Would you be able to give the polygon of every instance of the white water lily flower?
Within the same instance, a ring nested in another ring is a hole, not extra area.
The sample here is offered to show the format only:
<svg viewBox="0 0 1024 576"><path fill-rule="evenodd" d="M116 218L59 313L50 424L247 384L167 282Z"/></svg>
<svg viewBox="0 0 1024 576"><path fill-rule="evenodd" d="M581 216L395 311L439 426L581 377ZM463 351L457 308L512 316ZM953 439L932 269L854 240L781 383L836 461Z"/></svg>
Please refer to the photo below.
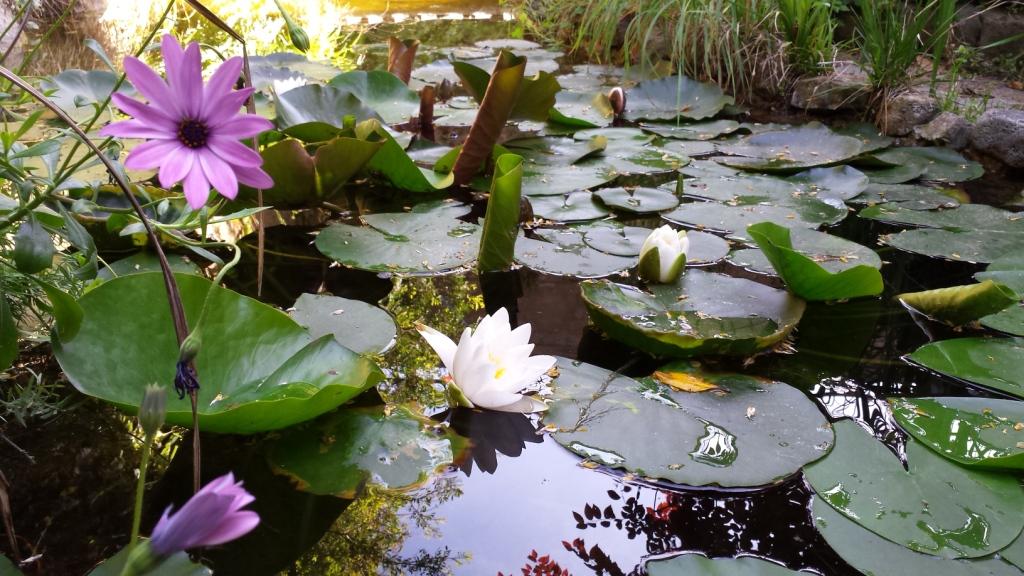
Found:
<svg viewBox="0 0 1024 576"><path fill-rule="evenodd" d="M527 323L512 330L507 309L501 308L491 316L484 316L475 329L465 328L458 344L440 332L421 324L416 325L417 330L440 357L451 378L449 386L453 388L458 401L469 406L508 412L528 413L546 410L548 405L531 396L523 395L523 391L533 386L556 362L555 357L545 355L531 356L534 346L530 342L531 326Z"/></svg>
<svg viewBox="0 0 1024 576"><path fill-rule="evenodd" d="M667 225L663 225L650 233L642 245L638 271L641 278L650 283L670 283L675 281L681 274L686 261L686 256L689 246L689 240L685 231L677 232Z"/></svg>
<svg viewBox="0 0 1024 576"><path fill-rule="evenodd" d="M301 76L295 76L282 80L272 80L272 87L275 94L279 96L288 91L307 84L307 80Z"/></svg>

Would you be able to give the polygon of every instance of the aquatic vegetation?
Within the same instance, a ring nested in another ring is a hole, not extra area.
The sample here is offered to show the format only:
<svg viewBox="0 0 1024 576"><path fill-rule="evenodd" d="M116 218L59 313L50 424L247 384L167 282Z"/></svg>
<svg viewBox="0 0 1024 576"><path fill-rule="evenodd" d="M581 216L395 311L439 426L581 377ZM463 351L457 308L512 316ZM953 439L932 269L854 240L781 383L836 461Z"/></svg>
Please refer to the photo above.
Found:
<svg viewBox="0 0 1024 576"><path fill-rule="evenodd" d="M682 272L686 263L689 241L685 230L676 231L666 224L651 232L644 241L640 249L638 271L639 276L646 281L652 283L674 283Z"/></svg>

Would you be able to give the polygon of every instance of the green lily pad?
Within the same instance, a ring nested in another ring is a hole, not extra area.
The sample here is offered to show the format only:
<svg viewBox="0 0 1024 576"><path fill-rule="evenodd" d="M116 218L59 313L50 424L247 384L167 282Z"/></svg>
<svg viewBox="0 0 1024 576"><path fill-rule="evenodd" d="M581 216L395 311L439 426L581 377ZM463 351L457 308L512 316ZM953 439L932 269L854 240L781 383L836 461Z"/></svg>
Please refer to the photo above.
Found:
<svg viewBox="0 0 1024 576"><path fill-rule="evenodd" d="M606 216L611 212L594 199L594 194L588 191L576 191L563 196L540 196L532 197L530 201L532 206L535 217L560 222L574 222L592 220Z"/></svg>
<svg viewBox="0 0 1024 576"><path fill-rule="evenodd" d="M910 293L899 294L898 298L906 305L932 318L958 326L998 312L1020 301L1020 296L1008 288L991 280L986 280L980 283L942 288Z"/></svg>
<svg viewBox="0 0 1024 576"><path fill-rule="evenodd" d="M344 409L307 427L290 430L270 446L266 457L274 472L289 477L301 491L352 499L368 484L391 490L403 490L423 484L435 470L452 463L454 450L450 439L426 429L431 422L403 407L387 412L380 406Z"/></svg>
<svg viewBox="0 0 1024 576"><path fill-rule="evenodd" d="M363 105L377 113L384 122L391 124L403 123L418 115L420 102L419 94L411 90L394 74L381 70L353 70L336 76L328 82L327 86L339 88L355 95Z"/></svg>
<svg viewBox="0 0 1024 576"><path fill-rule="evenodd" d="M581 283L582 295L592 320L611 337L654 355L684 357L706 354L748 355L775 345L789 334L799 321L806 303L786 292L753 281L695 269L687 269L677 283L650 285L646 291L630 286L616 284L606 281Z"/></svg>
<svg viewBox="0 0 1024 576"><path fill-rule="evenodd" d="M868 177L862 172L849 166L834 166L836 167L815 168L795 174L787 178L788 181L802 186L805 192L821 199L832 199L843 201L856 197L866 190L868 185Z"/></svg>
<svg viewBox="0 0 1024 576"><path fill-rule="evenodd" d="M1018 303L997 313L982 317L979 322L983 326L1009 334L1019 336L1024 336L1024 303Z"/></svg>
<svg viewBox="0 0 1024 576"><path fill-rule="evenodd" d="M921 230L908 230L882 238L885 243L902 250L930 256L972 262L991 262L1001 257L1024 250L1024 219L1018 214L987 205L969 204L946 210L914 210L897 205L882 204L866 208L860 212L859 216L889 223L929 227Z"/></svg>
<svg viewBox="0 0 1024 576"><path fill-rule="evenodd" d="M647 561L645 565L646 574L650 576L676 576L683 575L720 576L799 576L807 573L794 571L774 563L754 557L724 558L709 558L696 554L686 554L666 559L652 560Z"/></svg>
<svg viewBox="0 0 1024 576"><path fill-rule="evenodd" d="M198 563L193 562L187 552L179 551L162 560L145 572L150 576L210 576L214 573L210 568ZM132 548L126 547L97 565L87 576L121 576ZM4 572L2 564L4 558L0 557L0 576L22 576L20 571L11 574Z"/></svg>
<svg viewBox="0 0 1024 576"><path fill-rule="evenodd" d="M841 420L834 424L836 445L828 457L804 468L805 477L820 497L840 513L882 537L915 551L948 558L977 558L1000 550L1016 538L1024 525L1024 517L1015 512L1024 504L1024 491L1015 477L991 472L971 470L956 465L913 440L908 440L906 470L899 458L853 421Z"/></svg>
<svg viewBox="0 0 1024 576"><path fill-rule="evenodd" d="M195 362L201 386L198 399L200 428L208 432L249 433L286 427L328 412L384 379L376 365L326 337L314 340L307 331L282 312L193 275L176 275L186 316L195 324L209 292L208 306L200 324L192 326L201 334L202 344ZM156 383L172 386L179 353L160 273L133 274L107 281L78 299L85 316L75 337L54 339L54 354L71 383L82 393L105 400L129 412L136 411L145 384ZM167 423L189 427L193 419L188 401L168 401Z"/></svg>
<svg viewBox="0 0 1024 576"><path fill-rule="evenodd" d="M330 140L344 125L344 117L351 116L358 121L379 117L374 111L366 107L354 93L341 88L312 84L298 87L278 96L276 104L277 127L307 142Z"/></svg>
<svg viewBox="0 0 1024 576"><path fill-rule="evenodd" d="M524 161L522 186L523 194L530 197L541 196L555 196L596 187L614 180L619 174L615 169L601 159L586 159L577 164L559 165L546 165Z"/></svg>
<svg viewBox="0 0 1024 576"><path fill-rule="evenodd" d="M851 159L862 152L862 144L858 139L834 133L825 126L818 123L810 123L805 125L784 130L750 135L732 144L719 145L719 151L735 157L721 157L714 160L731 167L766 172L796 172L809 168L839 164Z"/></svg>
<svg viewBox="0 0 1024 576"><path fill-rule="evenodd" d="M812 301L835 300L878 295L884 290L884 284L879 270L881 262L873 251L848 241L826 234L810 230L801 230L801 245L814 245L819 256L834 258L844 265L844 255L847 261L865 255L865 262L847 266L840 270L826 268L814 257L795 247L790 235L790 229L770 222L764 222L748 226L748 234L753 238L772 266L786 284L788 289L801 298ZM840 251L840 256L826 253Z"/></svg>
<svg viewBox="0 0 1024 576"><path fill-rule="evenodd" d="M823 224L829 224L837 222L845 216L847 210L836 208L812 198L808 198L798 207L785 207L759 204L745 205L731 205L714 202L698 202L683 204L672 211L662 214L662 219L685 226L722 233L730 238L746 242L752 242L746 230L750 224L767 221L789 228L815 228Z"/></svg>
<svg viewBox="0 0 1024 576"><path fill-rule="evenodd" d="M733 120L720 119L681 124L640 124L643 130L664 138L684 140L696 140L700 141L713 139L723 135L731 134L740 128L740 124Z"/></svg>
<svg viewBox="0 0 1024 576"><path fill-rule="evenodd" d="M258 90L264 90L272 85L273 80L283 80L294 77L307 78L320 82L326 82L341 72L338 68L326 62L312 61L301 54L293 52L277 52L265 55L249 55L249 64L253 86Z"/></svg>
<svg viewBox="0 0 1024 576"><path fill-rule="evenodd" d="M991 262L988 266L985 271L974 274L975 279L979 281L989 280L990 279L1006 286L1013 290L1019 294L1024 294L1024 254L1018 253L1014 254L1008 254Z"/></svg>
<svg viewBox="0 0 1024 576"><path fill-rule="evenodd" d="M411 212L369 214L362 217L365 226L335 223L322 230L317 237L316 246L325 255L347 266L369 271L414 274L437 274L469 266L476 258L480 237L480 226L456 219L469 211L465 205L437 202L429 202L416 205Z"/></svg>
<svg viewBox="0 0 1024 576"><path fill-rule="evenodd" d="M698 120L713 117L727 105L733 103L733 98L724 94L718 86L714 84L699 82L684 76L670 76L665 78L644 81L627 91L627 101L625 117L630 120L675 120L679 118Z"/></svg>
<svg viewBox="0 0 1024 576"><path fill-rule="evenodd" d="M586 243L583 232L572 228L563 230L550 230L536 231L541 239L519 236L515 246L515 261L534 270L550 274L586 278L598 278L621 272L636 266L638 258L620 256L596 250Z"/></svg>
<svg viewBox="0 0 1024 576"><path fill-rule="evenodd" d="M862 153L866 154L868 153L887 148L894 143L894 139L883 134L873 123L867 122L855 122L842 127L834 128L835 132L845 136L853 137L859 140L862 145Z"/></svg>
<svg viewBox="0 0 1024 576"><path fill-rule="evenodd" d="M274 143L262 150L263 168L273 179L273 186L263 191L263 203L280 208L316 206L322 201L338 193L343 185L360 170L380 149L385 142L346 137L334 137L318 148L311 156L299 140L288 138ZM257 196L254 190L245 188L242 197L254 203Z"/></svg>
<svg viewBox="0 0 1024 576"><path fill-rule="evenodd" d="M556 366L560 374L553 382L554 392L544 417L545 424L558 428L552 435L557 442L582 457L601 464L689 486L752 487L772 484L797 472L804 465L825 456L834 440L829 424L813 402L800 391L788 385L739 374L703 372L682 361L664 366L655 377L638 381L585 363L559 358ZM714 392L682 392L658 381L667 377L714 387Z"/></svg>
<svg viewBox="0 0 1024 576"><path fill-rule="evenodd" d="M871 184L863 193L851 199L851 203L872 205L879 204L885 204L913 210L932 210L942 208L956 208L961 204L952 197L943 193L939 190L928 186L893 184L889 185Z"/></svg>
<svg viewBox="0 0 1024 576"><path fill-rule="evenodd" d="M984 169L979 163L967 160L958 152L952 149L940 147L904 147L890 149L874 153L874 158L886 164L894 166L916 166L922 169L921 179L943 182L960 182L978 178L983 175Z"/></svg>
<svg viewBox="0 0 1024 576"><path fill-rule="evenodd" d="M1004 561L996 558L962 559L948 559L914 551L885 539L866 529L836 511L818 496L813 496L812 513L816 527L831 547L848 563L866 576L885 576L891 574L927 574L931 576L1019 576L1019 571Z"/></svg>
<svg viewBox="0 0 1024 576"><path fill-rule="evenodd" d="M381 129L377 131L385 141L381 147L367 162L366 167L372 173L379 174L391 182L397 188L413 192L434 192L451 186L455 180L452 172L442 173L429 168L424 168L417 165L397 140L389 133Z"/></svg>
<svg viewBox="0 0 1024 576"><path fill-rule="evenodd" d="M104 280L125 275L148 272L157 272L161 270L159 260L155 254L146 250L143 250L132 255L109 263L98 271L97 277ZM200 274L201 268L185 255L167 254L168 264L175 273Z"/></svg>
<svg viewBox="0 0 1024 576"><path fill-rule="evenodd" d="M642 187L632 188L616 187L612 188L605 188L595 191L594 195L606 205L617 210L631 213L640 214L658 212L675 208L679 203L679 199L673 193L663 189Z"/></svg>
<svg viewBox="0 0 1024 576"><path fill-rule="evenodd" d="M575 128L596 128L606 126L611 122L614 116L614 111L607 96L602 93L591 93L569 92L564 90L557 93L555 106L549 112L548 121Z"/></svg>
<svg viewBox="0 0 1024 576"><path fill-rule="evenodd" d="M882 263L876 252L866 247L840 237L804 228L789 228L792 250L809 258L826 271L833 273L839 273L852 268L863 265L878 269ZM742 249L731 254L730 259L733 263L755 272L772 275L778 275L772 264L760 249Z"/></svg>
<svg viewBox="0 0 1024 576"><path fill-rule="evenodd" d="M289 313L295 322L307 329L315 339L330 333L338 343L359 354L372 354L383 353L394 344L397 333L397 328L393 319L386 311L365 302L323 294L311 294L305 293L298 298Z"/></svg>
<svg viewBox="0 0 1024 576"><path fill-rule="evenodd" d="M999 554L1004 560L1020 568L1024 569L1024 534L1022 534L1009 546L1000 551Z"/></svg>
<svg viewBox="0 0 1024 576"><path fill-rule="evenodd" d="M923 175L925 171L925 166L918 164L906 164L908 165L895 166L872 170L865 170L865 173L871 183L885 185L897 185L917 179Z"/></svg>
<svg viewBox="0 0 1024 576"><path fill-rule="evenodd" d="M68 69L41 81L40 86L53 102L74 118L83 120L92 116L95 112L94 106L104 102L111 95L120 75L106 70L90 70ZM118 89L118 92L128 96L134 95L135 91L129 82L124 81Z"/></svg>
<svg viewBox="0 0 1024 576"><path fill-rule="evenodd" d="M942 398L898 398L890 399L894 416L902 428L923 444L948 459L968 467L991 469L1024 469L1024 401L969 397L946 397Z"/></svg>
<svg viewBox="0 0 1024 576"><path fill-rule="evenodd" d="M1024 398L1024 338L960 338L929 343L919 348L909 355L909 359L931 370L972 383L998 390L1017 397Z"/></svg>
<svg viewBox="0 0 1024 576"><path fill-rule="evenodd" d="M652 229L630 226L623 226L613 221L605 225L595 225L587 229L584 234L584 242L589 246L604 253L621 256L639 256L644 240L651 234ZM729 245L727 241L713 234L690 230L687 235L689 246L686 257L686 265L702 265L715 263L725 258L729 251ZM604 221L595 224L606 224Z"/></svg>

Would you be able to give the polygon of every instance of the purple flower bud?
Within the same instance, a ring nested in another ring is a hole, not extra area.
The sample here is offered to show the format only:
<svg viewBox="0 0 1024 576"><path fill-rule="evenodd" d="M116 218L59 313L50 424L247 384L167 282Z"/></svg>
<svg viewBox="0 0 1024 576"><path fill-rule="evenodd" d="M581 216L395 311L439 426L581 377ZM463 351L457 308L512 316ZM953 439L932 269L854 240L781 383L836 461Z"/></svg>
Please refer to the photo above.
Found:
<svg viewBox="0 0 1024 576"><path fill-rule="evenodd" d="M153 552L158 556L163 557L189 549L218 545L238 538L248 533L258 525L259 517L256 512L240 509L253 501L254 497L243 488L241 482L236 482L231 472L210 482L188 500L178 512L171 515L172 506L168 507L154 529L150 541Z"/></svg>

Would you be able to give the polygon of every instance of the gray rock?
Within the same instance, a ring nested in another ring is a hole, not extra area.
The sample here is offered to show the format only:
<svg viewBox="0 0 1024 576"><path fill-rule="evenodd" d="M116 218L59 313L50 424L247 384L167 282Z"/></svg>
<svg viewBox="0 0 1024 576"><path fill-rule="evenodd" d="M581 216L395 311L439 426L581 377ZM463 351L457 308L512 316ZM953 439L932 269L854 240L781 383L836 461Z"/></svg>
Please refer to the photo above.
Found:
<svg viewBox="0 0 1024 576"><path fill-rule="evenodd" d="M866 73L857 65L841 63L828 75L801 78L794 85L791 101L793 107L808 110L865 110L869 103L870 87Z"/></svg>
<svg viewBox="0 0 1024 576"><path fill-rule="evenodd" d="M905 92L890 99L886 104L881 121L885 134L891 136L904 136L910 134L916 126L927 123L939 114L940 108L937 100L926 93L916 92Z"/></svg>
<svg viewBox="0 0 1024 576"><path fill-rule="evenodd" d="M1024 30L1024 14L1010 12L1003 9L993 9L983 12L979 15L980 23L980 36L976 46L987 46L1019 34ZM1018 39L1012 42L992 47L985 50L985 56L989 57L1002 54L1013 55L1024 53L1024 39Z"/></svg>
<svg viewBox="0 0 1024 576"><path fill-rule="evenodd" d="M1024 168L1024 110L996 109L987 111L975 124L970 131L970 143L976 149L986 153L1000 160L1007 165L1016 168Z"/></svg>
<svg viewBox="0 0 1024 576"><path fill-rule="evenodd" d="M970 124L963 118L953 112L942 112L928 123L914 128L914 132L917 137L927 141L946 145L959 150L967 146L970 135Z"/></svg>

